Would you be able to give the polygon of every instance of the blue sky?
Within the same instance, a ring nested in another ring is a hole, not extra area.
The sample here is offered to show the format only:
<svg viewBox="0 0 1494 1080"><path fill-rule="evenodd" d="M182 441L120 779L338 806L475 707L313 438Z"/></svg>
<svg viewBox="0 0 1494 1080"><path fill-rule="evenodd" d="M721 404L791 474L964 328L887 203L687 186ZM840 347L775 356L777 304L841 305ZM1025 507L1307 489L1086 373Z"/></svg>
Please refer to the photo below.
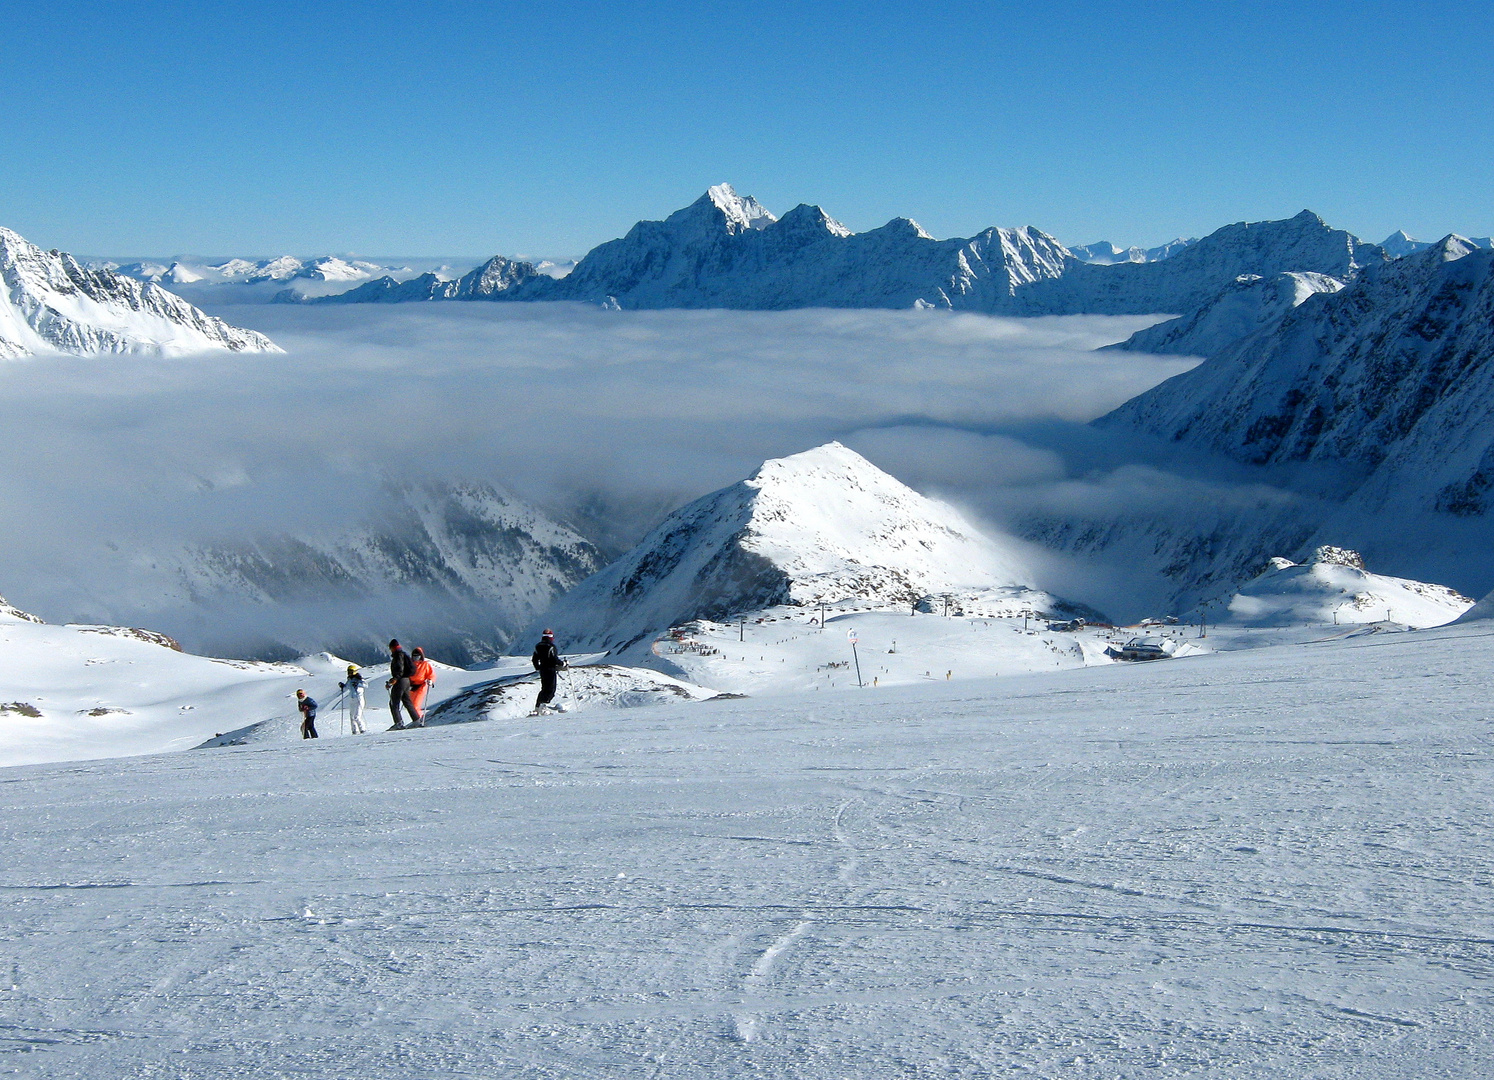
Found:
<svg viewBox="0 0 1494 1080"><path fill-rule="evenodd" d="M660 217L725 179L780 213L801 201L818 203L857 231L910 215L937 236L968 235L985 226L1033 224L1072 244L1102 239L1146 244L1309 208L1373 241L1400 226L1419 236L1494 233L1494 103L1486 45L1494 34L1494 4L1350 2L1281 4L1200 2L963 3L532 3L20 3L0 2L6 58L0 221L38 243L88 254L579 254L643 217Z"/></svg>

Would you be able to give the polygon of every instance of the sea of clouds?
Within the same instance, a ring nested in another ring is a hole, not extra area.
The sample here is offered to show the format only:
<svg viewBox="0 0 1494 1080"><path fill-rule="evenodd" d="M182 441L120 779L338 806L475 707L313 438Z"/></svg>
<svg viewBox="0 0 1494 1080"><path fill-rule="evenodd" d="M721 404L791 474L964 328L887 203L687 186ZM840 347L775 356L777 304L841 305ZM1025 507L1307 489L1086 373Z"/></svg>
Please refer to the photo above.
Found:
<svg viewBox="0 0 1494 1080"><path fill-rule="evenodd" d="M742 312L615 312L580 304L465 304L223 308L214 313L269 334L285 354L213 354L171 359L114 356L36 358L8 364L0 390L6 417L7 464L0 471L0 594L53 620L165 618L172 590L169 553L181 545L280 534L325 536L364 520L383 480L477 480L497 484L578 526L611 553L623 550L676 505L750 474L760 462L838 438L911 485L957 502L988 522L1006 520L1071 484L1126 464L1113 436L1098 438L1086 422L1197 361L1095 350L1157 320L1145 317L996 318L943 312L844 311Z"/></svg>

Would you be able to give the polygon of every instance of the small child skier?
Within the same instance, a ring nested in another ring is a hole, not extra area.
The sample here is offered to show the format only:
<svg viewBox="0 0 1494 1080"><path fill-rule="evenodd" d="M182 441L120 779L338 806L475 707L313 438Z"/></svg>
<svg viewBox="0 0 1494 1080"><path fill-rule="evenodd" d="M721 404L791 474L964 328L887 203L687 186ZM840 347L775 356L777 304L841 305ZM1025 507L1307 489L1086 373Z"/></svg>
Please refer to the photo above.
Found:
<svg viewBox="0 0 1494 1080"><path fill-rule="evenodd" d="M315 700L307 695L303 689L297 689L296 696L299 710L303 717L301 731L303 739L315 739L319 738L315 725L316 715L318 706Z"/></svg>

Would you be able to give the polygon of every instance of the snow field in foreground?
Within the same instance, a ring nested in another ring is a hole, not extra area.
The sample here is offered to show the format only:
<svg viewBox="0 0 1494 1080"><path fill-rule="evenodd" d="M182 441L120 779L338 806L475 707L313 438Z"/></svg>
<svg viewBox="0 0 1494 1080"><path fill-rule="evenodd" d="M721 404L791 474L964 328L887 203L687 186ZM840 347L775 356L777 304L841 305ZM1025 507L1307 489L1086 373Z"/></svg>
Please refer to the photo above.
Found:
<svg viewBox="0 0 1494 1080"><path fill-rule="evenodd" d="M406 739L352 739L5 770L0 776L6 947L0 973L0 1067L45 1077L912 1077L1473 1077L1489 1059L1494 929L1489 823L1492 634L1481 624L1138 665L1115 665L1043 675L558 717L526 725L460 724Z"/></svg>

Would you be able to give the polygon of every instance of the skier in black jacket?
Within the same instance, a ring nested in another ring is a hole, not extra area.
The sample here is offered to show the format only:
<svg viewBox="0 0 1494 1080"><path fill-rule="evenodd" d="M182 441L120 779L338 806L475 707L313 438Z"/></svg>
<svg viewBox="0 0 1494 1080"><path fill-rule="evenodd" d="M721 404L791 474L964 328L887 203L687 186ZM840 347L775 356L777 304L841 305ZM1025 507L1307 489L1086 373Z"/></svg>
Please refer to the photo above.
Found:
<svg viewBox="0 0 1494 1080"><path fill-rule="evenodd" d="M555 645L553 631L546 629L540 641L536 646L531 658L534 669L540 673L541 681L541 688L535 703L535 714L541 713L554 697L557 687L557 672L568 665L559 655Z"/></svg>
<svg viewBox="0 0 1494 1080"><path fill-rule="evenodd" d="M390 692L390 708L394 723L390 730L402 730L407 726L402 720L400 709L402 704L410 718L410 726L419 726L419 715L410 695L410 682L414 667L411 657L403 649L396 638L389 643L391 655L390 679L385 683Z"/></svg>

